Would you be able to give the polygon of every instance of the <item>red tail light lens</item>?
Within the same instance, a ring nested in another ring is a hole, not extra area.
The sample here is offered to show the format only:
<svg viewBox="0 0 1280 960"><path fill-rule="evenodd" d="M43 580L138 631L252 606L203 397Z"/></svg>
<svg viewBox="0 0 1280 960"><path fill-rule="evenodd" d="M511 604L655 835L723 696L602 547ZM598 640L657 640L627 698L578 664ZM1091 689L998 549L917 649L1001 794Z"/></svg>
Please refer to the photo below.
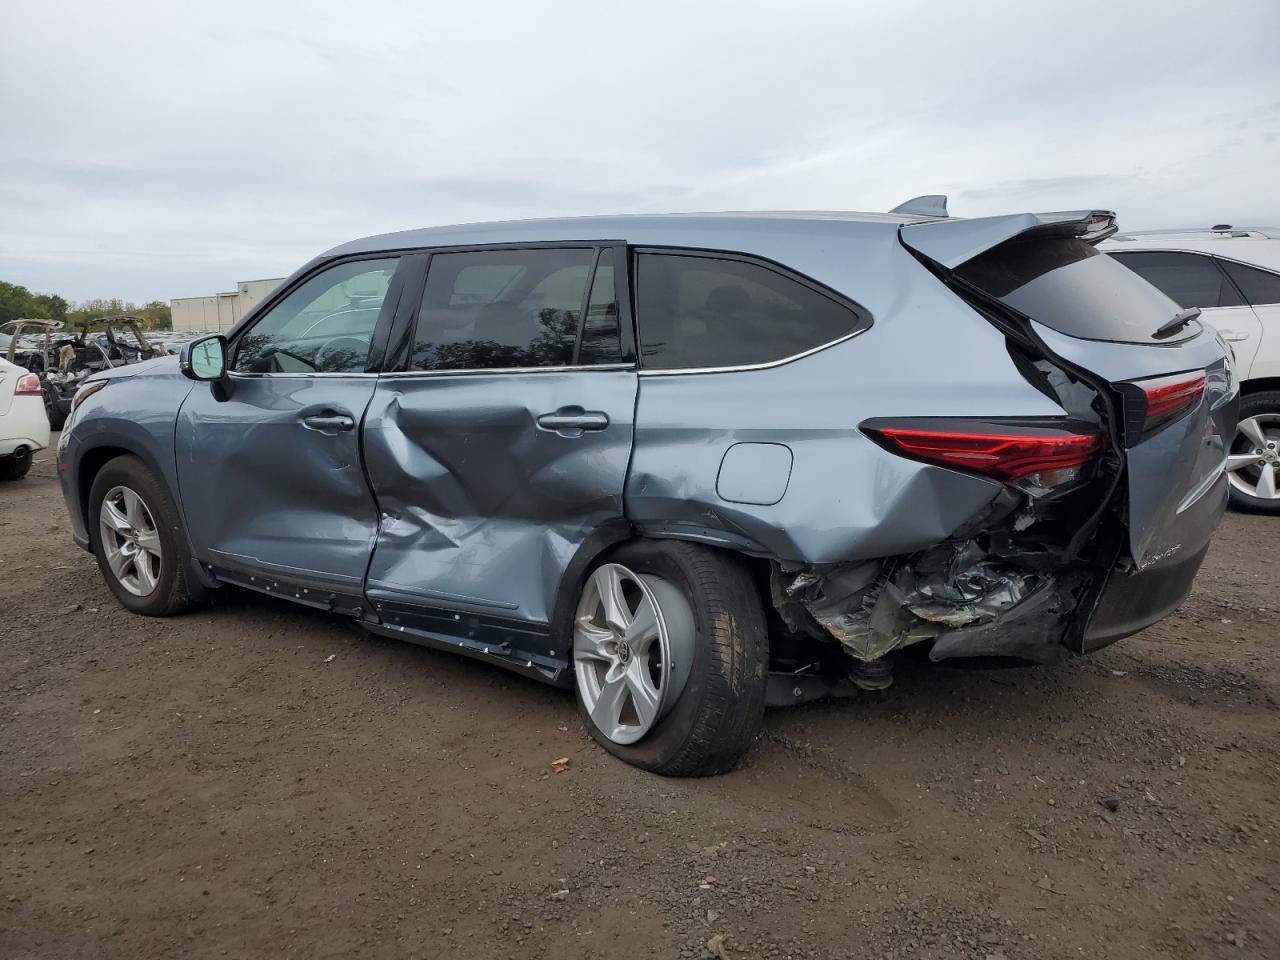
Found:
<svg viewBox="0 0 1280 960"><path fill-rule="evenodd" d="M20 378L17 382L14 393L15 396L40 396L42 393L39 377L33 373L27 373Z"/></svg>
<svg viewBox="0 0 1280 960"><path fill-rule="evenodd" d="M1088 429L1077 430L1045 425L1043 421L1023 424L1007 421L996 423L933 419L908 422L870 421L861 427L869 436L891 452L914 460L982 475L1019 488L1038 496L1074 485L1084 478L1101 451L1102 440L1099 434Z"/></svg>
<svg viewBox="0 0 1280 960"><path fill-rule="evenodd" d="M1206 377L1203 370L1122 384L1125 400L1126 437L1130 446L1153 435L1184 416L1198 404L1206 388Z"/></svg>

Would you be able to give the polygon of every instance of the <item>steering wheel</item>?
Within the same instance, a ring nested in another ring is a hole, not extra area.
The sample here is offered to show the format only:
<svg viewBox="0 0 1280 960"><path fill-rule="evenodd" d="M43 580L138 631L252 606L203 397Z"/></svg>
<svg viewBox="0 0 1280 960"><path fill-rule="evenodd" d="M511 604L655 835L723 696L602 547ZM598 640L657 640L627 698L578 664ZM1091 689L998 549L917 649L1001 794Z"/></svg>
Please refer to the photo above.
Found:
<svg viewBox="0 0 1280 960"><path fill-rule="evenodd" d="M337 356L342 351L349 351L361 359L361 370L363 370L363 361L367 356L369 348L369 339L350 335L341 335L332 338L321 345L315 352L313 364L316 370L325 370L330 359L344 359ZM345 372L351 367L351 363L339 363L340 369L325 372ZM330 353L336 356L331 358Z"/></svg>
<svg viewBox="0 0 1280 960"><path fill-rule="evenodd" d="M270 353L269 359L273 359L277 354L282 354L314 370L318 370L318 365L312 361L290 351L282 348L274 348ZM277 361L277 367L279 366Z"/></svg>

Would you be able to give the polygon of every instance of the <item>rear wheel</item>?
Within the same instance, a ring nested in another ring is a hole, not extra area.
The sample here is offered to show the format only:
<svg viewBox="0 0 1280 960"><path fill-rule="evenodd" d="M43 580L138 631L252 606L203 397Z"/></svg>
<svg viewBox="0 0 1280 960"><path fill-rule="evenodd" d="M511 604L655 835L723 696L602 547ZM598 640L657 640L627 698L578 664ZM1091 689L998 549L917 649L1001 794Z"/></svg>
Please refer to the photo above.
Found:
<svg viewBox="0 0 1280 960"><path fill-rule="evenodd" d="M33 461L33 451L29 448L23 448L0 460L0 481L14 481L19 480L26 476L30 469Z"/></svg>
<svg viewBox="0 0 1280 960"><path fill-rule="evenodd" d="M579 703L592 736L614 755L644 769L671 776L703 776L728 772L749 748L762 723L768 660L767 638L763 613L755 585L741 561L731 555L679 541L640 542L621 548L589 576L581 592L575 618L573 655Z"/></svg>
<svg viewBox="0 0 1280 960"><path fill-rule="evenodd" d="M107 463L96 476L90 492L88 517L91 542L102 575L119 602L130 611L149 616L168 616L185 610L193 598L187 583L187 568L190 558L179 523L176 508L164 487L140 459L124 455Z"/></svg>
<svg viewBox="0 0 1280 960"><path fill-rule="evenodd" d="M1261 392L1245 396L1241 401L1240 417L1227 462L1231 504L1239 510L1280 515L1280 392Z"/></svg>

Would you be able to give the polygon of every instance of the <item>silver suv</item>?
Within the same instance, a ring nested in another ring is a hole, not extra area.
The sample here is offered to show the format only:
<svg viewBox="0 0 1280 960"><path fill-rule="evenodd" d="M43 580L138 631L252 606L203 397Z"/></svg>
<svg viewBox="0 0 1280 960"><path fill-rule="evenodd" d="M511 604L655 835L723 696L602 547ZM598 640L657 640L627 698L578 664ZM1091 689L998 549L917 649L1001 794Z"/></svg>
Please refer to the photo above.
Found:
<svg viewBox="0 0 1280 960"><path fill-rule="evenodd" d="M702 775L730 770L757 734L764 707L888 684L898 652L913 649L941 662L1052 663L1130 635L1172 611L1186 596L1226 503L1225 450L1235 426L1238 393L1223 342L1188 312L1093 246L1115 229L1110 213L1087 211L967 220L876 214L741 214L542 220L427 229L352 241L311 261L226 335L195 339L181 355L102 372L82 387L59 447L60 475L77 542L95 553L105 580L124 607L144 615L173 615L228 583L349 617L370 631L464 654L576 691L589 731L611 753L661 774Z"/></svg>
<svg viewBox="0 0 1280 960"><path fill-rule="evenodd" d="M1241 387L1241 415L1227 464L1233 505L1241 510L1280 515L1280 230L1219 224L1206 229L1125 232L1110 239L1101 247L1185 308L1200 308L1202 319L1215 327L1232 346Z"/></svg>

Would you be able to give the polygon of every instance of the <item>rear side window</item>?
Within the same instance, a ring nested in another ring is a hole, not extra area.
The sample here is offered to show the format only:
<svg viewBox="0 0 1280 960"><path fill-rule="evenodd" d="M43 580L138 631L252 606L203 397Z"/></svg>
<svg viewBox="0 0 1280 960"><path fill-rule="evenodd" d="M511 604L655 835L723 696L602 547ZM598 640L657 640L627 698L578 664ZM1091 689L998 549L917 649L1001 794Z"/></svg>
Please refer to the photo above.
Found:
<svg viewBox="0 0 1280 960"><path fill-rule="evenodd" d="M871 321L851 306L811 284L759 263L735 258L668 253L642 252L637 257L636 291L641 363L645 369L673 370L755 365L783 360L843 338L868 327Z"/></svg>
<svg viewBox="0 0 1280 960"><path fill-rule="evenodd" d="M581 348L583 364L615 362L621 359L617 305L610 250L602 250L594 284L592 274L598 257L595 247L481 251L436 254L431 257L425 290L416 325L411 369L423 371L575 366ZM586 331L581 328L585 310L588 322Z"/></svg>
<svg viewBox="0 0 1280 960"><path fill-rule="evenodd" d="M1280 304L1280 275L1233 261L1219 259L1218 262L1230 276L1250 304L1255 305L1263 305Z"/></svg>
<svg viewBox="0 0 1280 960"><path fill-rule="evenodd" d="M1235 289L1211 257L1195 253L1151 251L1111 254L1116 259L1160 290L1181 307L1206 309L1242 305L1241 300Z"/></svg>
<svg viewBox="0 0 1280 960"><path fill-rule="evenodd" d="M1035 237L1006 241L959 266L955 275L1023 314L1063 334L1083 339L1133 343L1171 343L1197 335L1201 327L1195 322L1184 325L1175 335L1155 339L1153 333L1179 311L1178 304L1113 258L1080 239L1064 237Z"/></svg>

